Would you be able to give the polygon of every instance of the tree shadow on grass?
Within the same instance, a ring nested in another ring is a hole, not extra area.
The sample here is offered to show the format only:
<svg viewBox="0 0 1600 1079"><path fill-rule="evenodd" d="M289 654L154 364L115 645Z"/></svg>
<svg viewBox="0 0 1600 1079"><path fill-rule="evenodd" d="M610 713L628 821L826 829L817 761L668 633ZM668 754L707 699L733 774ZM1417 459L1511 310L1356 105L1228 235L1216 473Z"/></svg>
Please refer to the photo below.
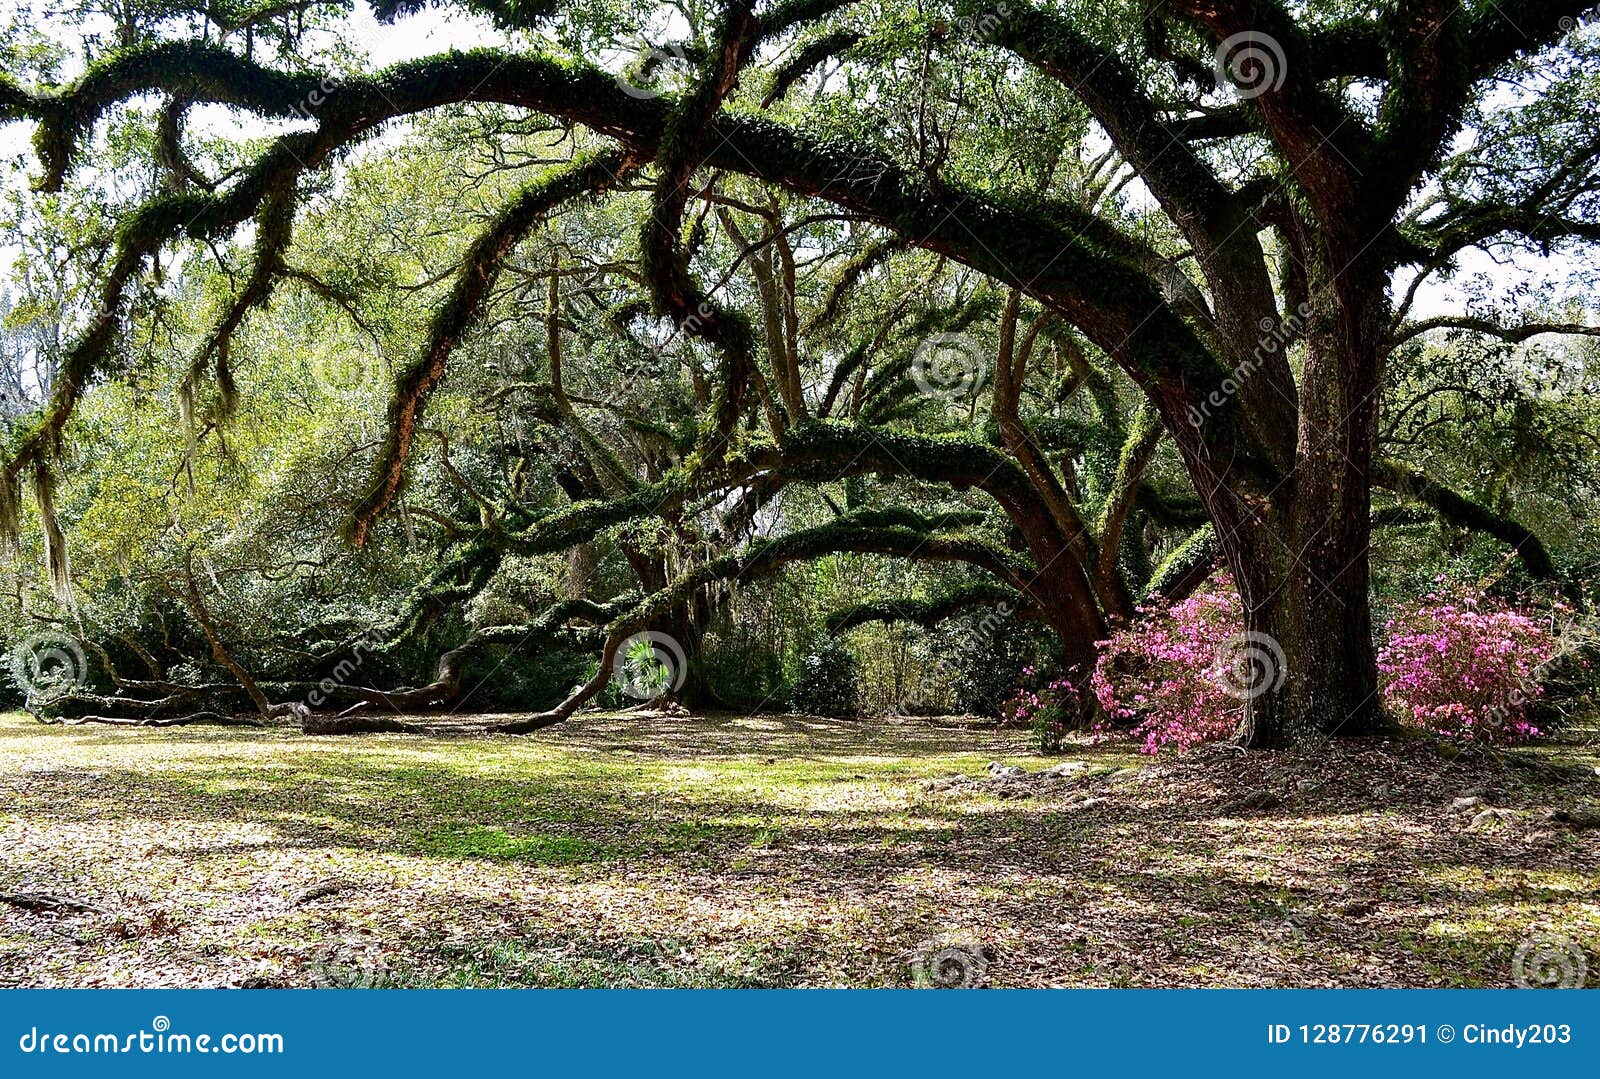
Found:
<svg viewBox="0 0 1600 1079"><path fill-rule="evenodd" d="M161 911L181 927L162 939L92 923L51 984L82 984L99 948L137 985L140 971L183 969L194 983L211 985L266 955L289 985L309 971L309 946L362 929L418 984L839 984L904 984L906 951L953 931L995 943L994 980L1002 984L1505 984L1509 950L1533 923L1559 924L1589 943L1600 938L1580 912L1595 899L1597 845L1588 835L1472 830L1437 804L1364 805L1341 790L1264 813L1227 809L1228 784L1115 782L1102 774L1078 790L1104 799L1084 809L1064 795L1026 801L922 792L916 778L974 760L962 731L911 732L787 718L757 728L723 719L659 726L633 715L574 725L572 738L480 740L466 745L407 737L311 740L269 732L215 732L175 740L170 732L52 733L86 755L26 771L0 771L0 802L28 839L0 857L8 888L75 889L113 909L131 896L150 924ZM352 889L306 903L292 897L334 872L352 879ZM28 960L39 924L6 914ZM524 954L486 967L463 958L502 946Z"/></svg>

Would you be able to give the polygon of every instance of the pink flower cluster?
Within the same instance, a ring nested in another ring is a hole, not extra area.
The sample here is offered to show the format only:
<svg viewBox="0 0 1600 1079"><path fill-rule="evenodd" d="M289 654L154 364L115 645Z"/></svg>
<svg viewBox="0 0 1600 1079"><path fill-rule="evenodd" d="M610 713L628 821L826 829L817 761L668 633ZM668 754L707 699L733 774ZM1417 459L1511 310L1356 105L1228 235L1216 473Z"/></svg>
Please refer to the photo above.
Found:
<svg viewBox="0 0 1600 1079"><path fill-rule="evenodd" d="M1048 753L1060 751L1069 728L1067 702L1072 701L1072 684L1069 678L1055 678L1046 683L1041 689L1020 689L1005 706L1004 711L1007 719L1015 724L1028 727L1034 732L1041 750ZM1034 667L1029 666L1023 669L1024 677L1033 678L1037 673Z"/></svg>
<svg viewBox="0 0 1600 1079"><path fill-rule="evenodd" d="M1377 660L1386 707L1402 722L1452 738L1490 744L1513 744L1542 736L1529 717L1529 705L1541 695L1540 674L1560 646L1555 634L1536 618L1467 588L1447 586L1442 579L1434 592L1400 607L1386 624ZM1101 708L1098 730L1127 729L1140 741L1141 751L1152 754L1168 747L1183 750L1231 736L1240 718L1241 701L1229 694L1216 666L1227 642L1243 630L1242 608L1232 578L1223 573L1196 595L1168 608L1142 608L1136 621L1104 642L1091 685ZM1036 690L1023 690L1012 700L1012 714L1045 734L1071 690L1063 679Z"/></svg>
<svg viewBox="0 0 1600 1079"><path fill-rule="evenodd" d="M1524 613L1463 588L1446 586L1441 580L1438 590L1401 608L1385 624L1385 639L1377 658L1386 704L1402 721L1459 740L1503 745L1528 741L1543 733L1528 720L1529 705L1542 694L1540 669L1558 651L1559 641L1547 626Z"/></svg>
<svg viewBox="0 0 1600 1079"><path fill-rule="evenodd" d="M1133 735L1141 741L1141 751L1152 754L1169 745L1181 751L1229 736L1238 723L1238 701L1226 693L1214 669L1223 645L1243 629L1242 610L1232 578L1226 574L1215 577L1206 589L1169 608L1141 607L1136 621L1101 644L1101 656L1090 683L1101 707L1100 730L1131 725Z"/></svg>

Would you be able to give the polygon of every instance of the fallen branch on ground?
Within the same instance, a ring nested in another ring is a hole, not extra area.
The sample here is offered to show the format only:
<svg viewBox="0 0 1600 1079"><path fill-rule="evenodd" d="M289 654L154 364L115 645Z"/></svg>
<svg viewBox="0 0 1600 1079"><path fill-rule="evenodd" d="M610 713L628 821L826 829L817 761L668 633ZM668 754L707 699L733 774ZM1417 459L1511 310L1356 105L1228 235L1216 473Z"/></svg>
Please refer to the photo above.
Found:
<svg viewBox="0 0 1600 1079"><path fill-rule="evenodd" d="M42 913L84 913L105 914L104 910L96 906L76 899L43 893L0 893L0 902L26 910Z"/></svg>

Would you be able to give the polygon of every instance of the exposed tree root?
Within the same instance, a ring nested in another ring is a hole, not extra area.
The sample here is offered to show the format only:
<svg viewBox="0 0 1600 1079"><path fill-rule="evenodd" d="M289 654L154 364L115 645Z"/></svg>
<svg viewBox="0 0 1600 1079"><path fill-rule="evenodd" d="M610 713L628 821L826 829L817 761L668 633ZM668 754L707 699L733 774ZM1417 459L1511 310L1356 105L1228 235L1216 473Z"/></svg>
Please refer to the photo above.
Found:
<svg viewBox="0 0 1600 1079"><path fill-rule="evenodd" d="M103 914L108 913L101 908L76 899L43 893L0 893L0 902L26 910L42 913L86 913Z"/></svg>
<svg viewBox="0 0 1600 1079"><path fill-rule="evenodd" d="M309 735L341 735L371 733L398 733L429 734L438 732L438 725L408 721L389 716L340 714L336 715L309 715L302 721L302 731Z"/></svg>
<svg viewBox="0 0 1600 1079"><path fill-rule="evenodd" d="M488 725L485 730L489 733L506 734L519 734L532 733L560 723L569 718L572 712L559 709L533 714L518 719Z"/></svg>
<svg viewBox="0 0 1600 1079"><path fill-rule="evenodd" d="M261 728L269 725L262 717L250 715L237 715L211 711L202 711L181 716L140 718L96 715L87 715L50 721L66 725L79 725L92 724L127 727L164 728L193 725L233 726Z"/></svg>

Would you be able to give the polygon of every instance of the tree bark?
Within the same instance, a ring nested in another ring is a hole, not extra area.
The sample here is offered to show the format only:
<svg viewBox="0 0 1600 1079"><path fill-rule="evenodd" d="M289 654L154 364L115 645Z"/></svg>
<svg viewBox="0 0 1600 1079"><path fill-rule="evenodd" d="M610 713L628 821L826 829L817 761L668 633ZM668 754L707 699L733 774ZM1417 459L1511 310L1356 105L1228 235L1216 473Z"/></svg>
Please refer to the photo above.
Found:
<svg viewBox="0 0 1600 1079"><path fill-rule="evenodd" d="M1270 527L1220 531L1223 549L1238 581L1245 609L1246 638L1234 650L1266 665L1257 683L1244 687L1245 714L1237 736L1242 745L1260 748L1282 746L1313 736L1359 736L1381 731L1385 723L1378 688L1369 597L1370 506L1376 414L1388 311L1381 273L1369 274L1359 257L1341 271L1317 273L1307 306L1305 361L1299 387L1299 432L1294 469L1270 496Z"/></svg>

